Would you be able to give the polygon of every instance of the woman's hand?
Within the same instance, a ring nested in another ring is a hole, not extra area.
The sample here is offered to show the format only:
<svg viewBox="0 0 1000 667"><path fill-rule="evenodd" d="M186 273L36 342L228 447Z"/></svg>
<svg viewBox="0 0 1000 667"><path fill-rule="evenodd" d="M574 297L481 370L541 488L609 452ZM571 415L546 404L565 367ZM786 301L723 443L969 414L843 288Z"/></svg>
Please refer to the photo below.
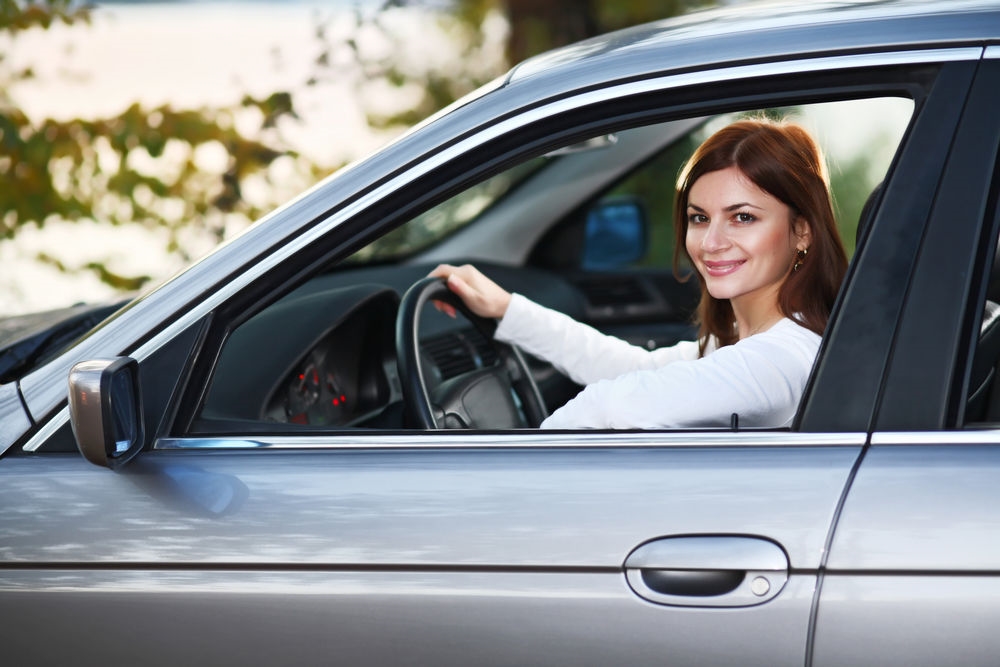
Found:
<svg viewBox="0 0 1000 667"><path fill-rule="evenodd" d="M503 318L511 299L511 294L502 288L471 265L453 266L442 263L428 275L445 279L450 290L458 296L473 313L485 318ZM438 308L453 316L446 304L440 304Z"/></svg>

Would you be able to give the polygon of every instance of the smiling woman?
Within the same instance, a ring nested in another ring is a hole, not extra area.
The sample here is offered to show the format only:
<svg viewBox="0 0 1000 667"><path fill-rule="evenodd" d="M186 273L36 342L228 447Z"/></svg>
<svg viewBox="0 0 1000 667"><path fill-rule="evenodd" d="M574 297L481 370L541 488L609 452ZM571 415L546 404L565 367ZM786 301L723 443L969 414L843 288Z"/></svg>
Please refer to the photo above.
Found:
<svg viewBox="0 0 1000 667"><path fill-rule="evenodd" d="M547 428L666 428L725 425L731 421L759 427L785 427L792 421L848 262L834 220L823 158L815 142L801 126L762 120L742 120L717 131L697 149L678 180L675 220L678 252L683 247L701 283L698 339L651 351L627 343L504 290L472 266L441 265L430 274L447 280L449 286L477 316L501 318L495 336L546 360L587 388L542 423ZM812 246L814 259L805 261Z"/></svg>

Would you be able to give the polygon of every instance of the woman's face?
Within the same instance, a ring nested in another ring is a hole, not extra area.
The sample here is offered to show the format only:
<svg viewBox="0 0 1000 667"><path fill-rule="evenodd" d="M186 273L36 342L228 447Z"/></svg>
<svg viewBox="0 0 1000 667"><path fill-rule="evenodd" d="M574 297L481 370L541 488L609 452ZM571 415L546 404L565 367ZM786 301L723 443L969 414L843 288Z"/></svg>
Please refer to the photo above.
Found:
<svg viewBox="0 0 1000 667"><path fill-rule="evenodd" d="M686 248L712 297L730 300L735 310L776 307L779 288L791 269L797 250L808 246L808 225L801 219L793 226L791 208L758 187L735 166L704 174L691 187L688 198Z"/></svg>

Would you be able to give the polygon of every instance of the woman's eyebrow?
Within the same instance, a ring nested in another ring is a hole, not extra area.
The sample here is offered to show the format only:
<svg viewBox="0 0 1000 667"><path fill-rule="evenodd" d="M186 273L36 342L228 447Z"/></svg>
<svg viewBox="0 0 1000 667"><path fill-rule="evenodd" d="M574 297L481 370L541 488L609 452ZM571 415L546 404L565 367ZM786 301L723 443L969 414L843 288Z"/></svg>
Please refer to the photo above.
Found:
<svg viewBox="0 0 1000 667"><path fill-rule="evenodd" d="M741 203L736 203L729 206L724 209L725 211L729 212L748 207L760 210L763 210L763 208L759 206L753 204L749 202L739 202Z"/></svg>
<svg viewBox="0 0 1000 667"><path fill-rule="evenodd" d="M727 212L731 212L739 209L748 207L760 210L764 210L763 207L755 205L749 202L741 202L727 206L723 210ZM702 212L706 210L696 204L689 202L687 208Z"/></svg>

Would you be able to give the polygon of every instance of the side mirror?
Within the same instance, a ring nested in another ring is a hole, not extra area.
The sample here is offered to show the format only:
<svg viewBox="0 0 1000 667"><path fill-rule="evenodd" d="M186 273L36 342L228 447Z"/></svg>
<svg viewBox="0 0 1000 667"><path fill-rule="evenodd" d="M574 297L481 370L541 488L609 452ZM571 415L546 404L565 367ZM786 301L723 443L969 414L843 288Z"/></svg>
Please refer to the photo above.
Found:
<svg viewBox="0 0 1000 667"><path fill-rule="evenodd" d="M99 466L116 469L125 464L141 450L144 439L138 363L128 356L114 359L101 359L78 363L71 370L69 376L69 399L70 421L79 450L87 460Z"/></svg>
<svg viewBox="0 0 1000 667"><path fill-rule="evenodd" d="M602 200L588 212L585 228L582 268L588 270L603 270L621 268L644 257L647 251L648 239L648 224L645 210L640 201L633 197L618 197Z"/></svg>

